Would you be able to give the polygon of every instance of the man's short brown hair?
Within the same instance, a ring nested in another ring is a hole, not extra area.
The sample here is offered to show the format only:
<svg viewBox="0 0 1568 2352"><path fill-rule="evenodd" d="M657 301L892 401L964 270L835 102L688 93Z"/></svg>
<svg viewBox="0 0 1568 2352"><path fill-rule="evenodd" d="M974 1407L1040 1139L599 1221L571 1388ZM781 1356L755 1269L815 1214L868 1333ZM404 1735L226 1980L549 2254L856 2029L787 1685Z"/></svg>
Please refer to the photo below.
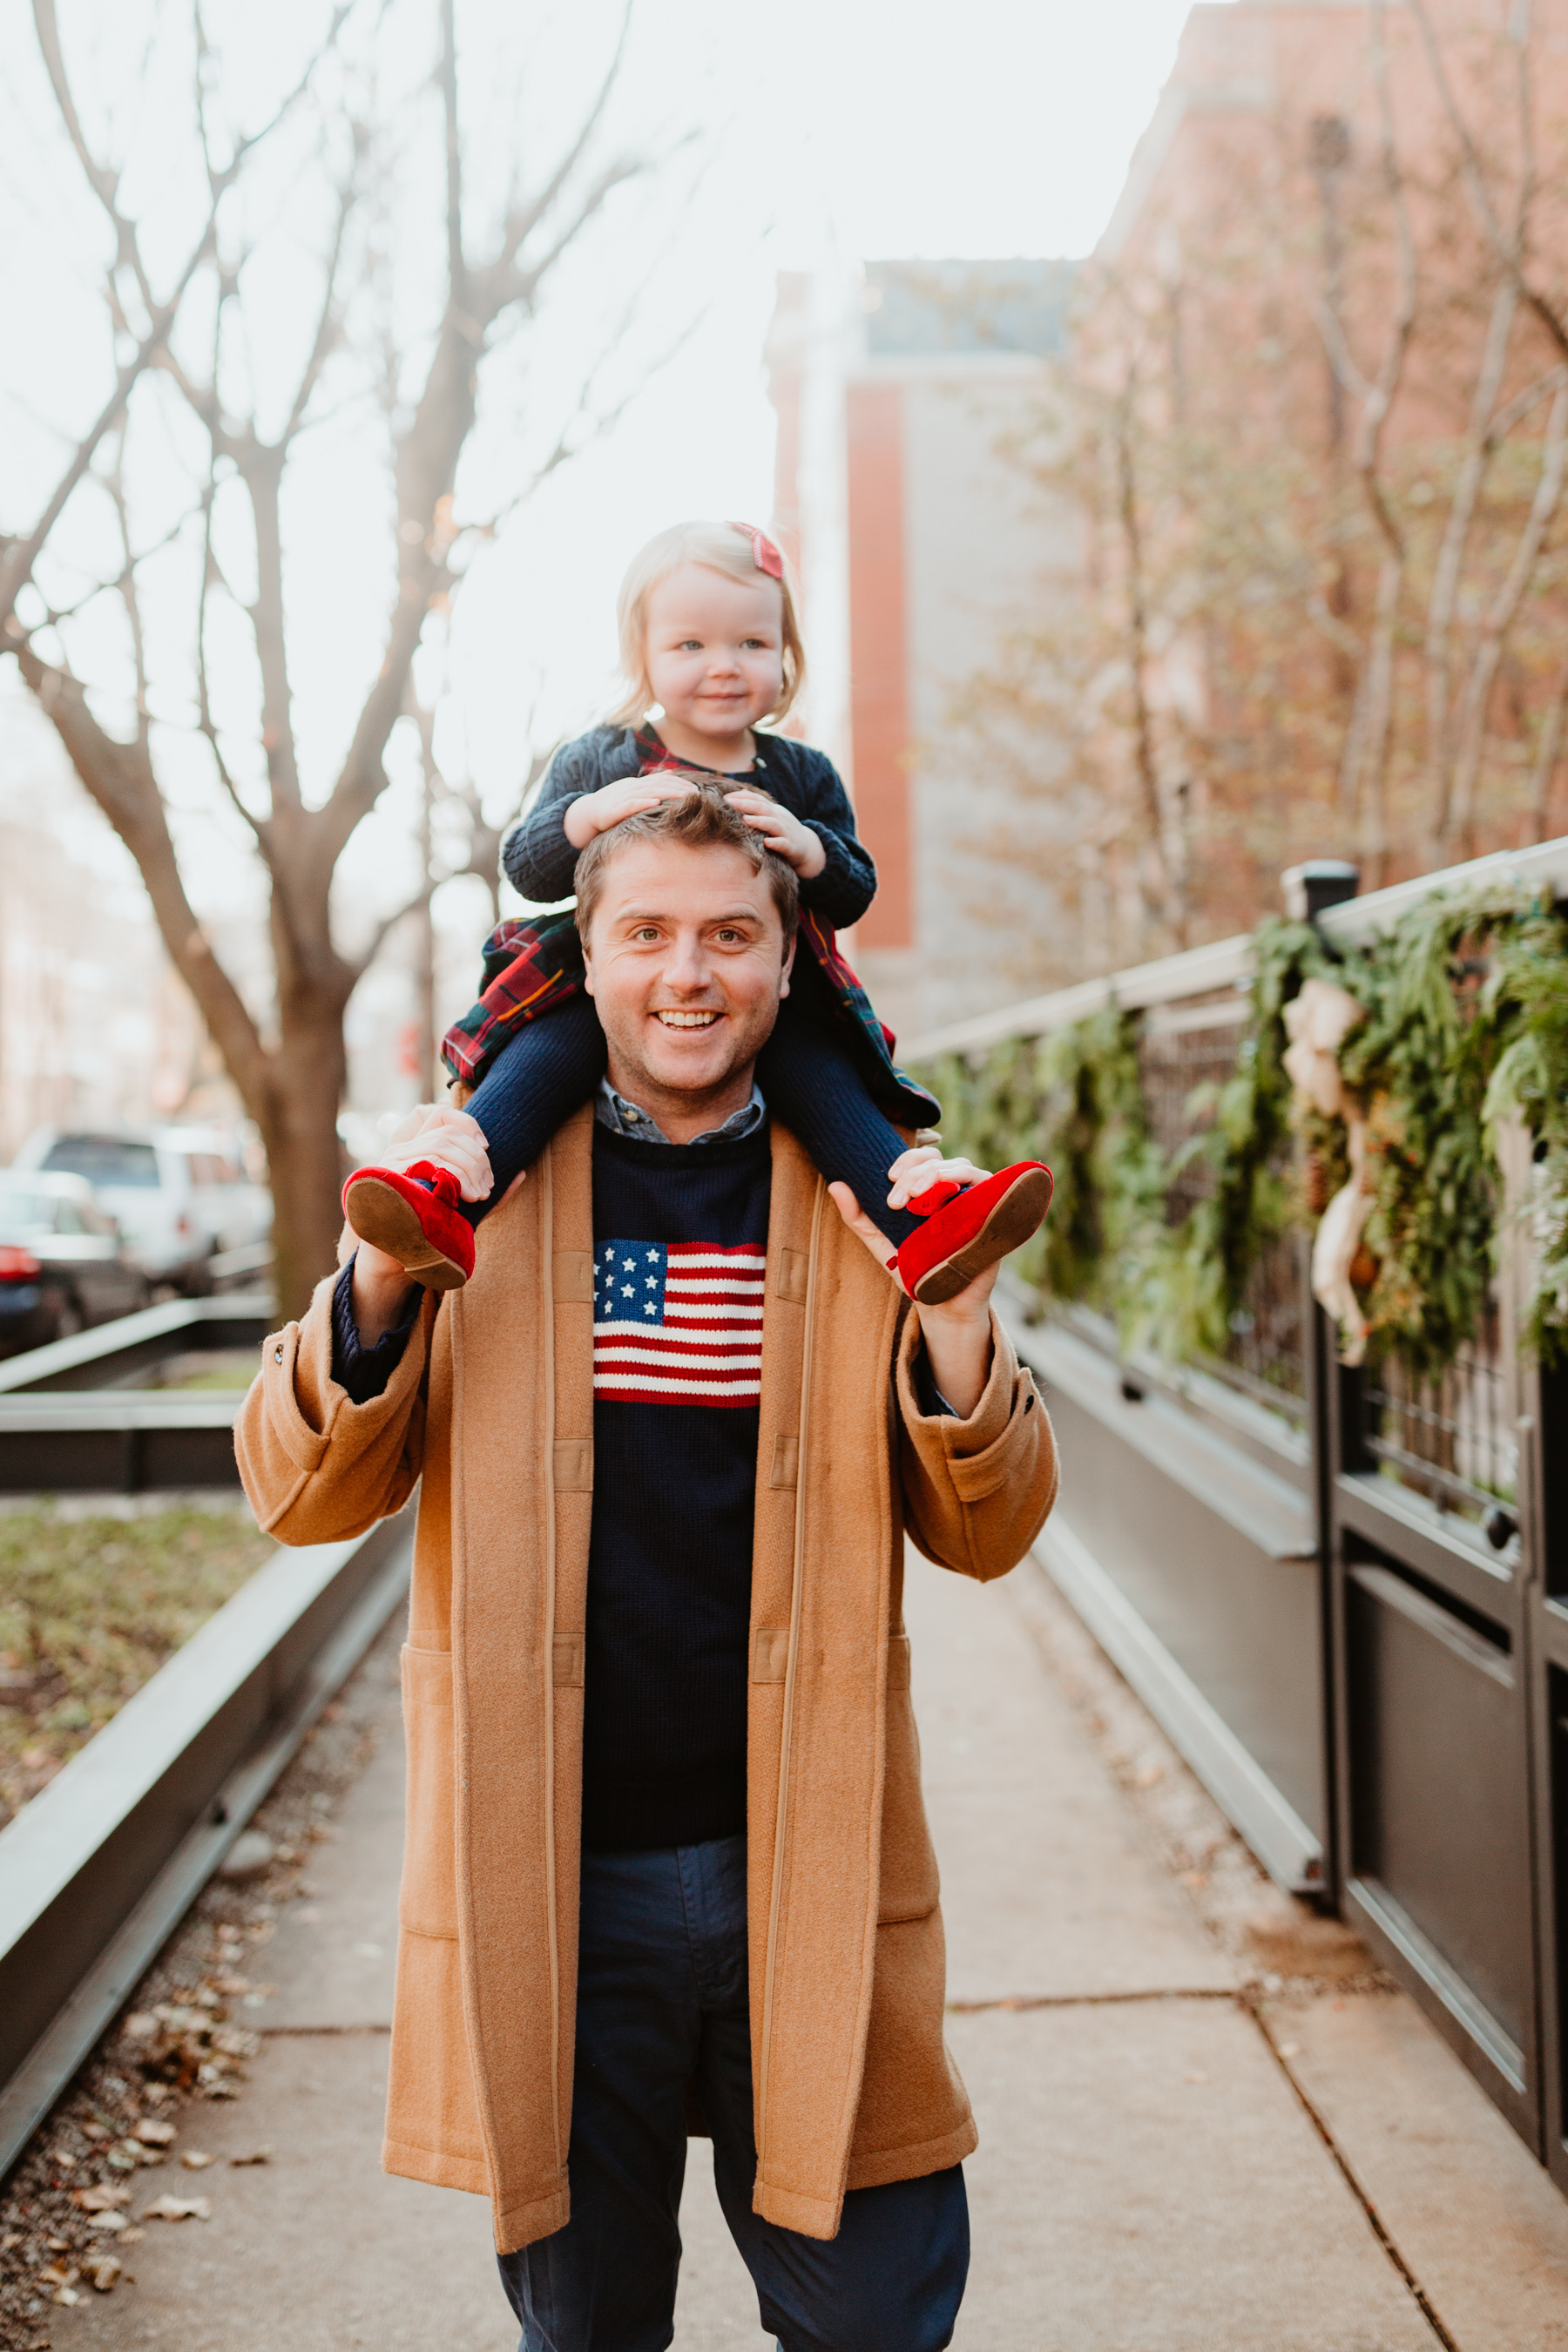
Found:
<svg viewBox="0 0 1568 2352"><path fill-rule="evenodd" d="M595 836L580 854L574 870L575 921L580 938L586 949L593 916L610 864L622 848L639 841L671 841L696 849L721 845L738 849L755 873L765 875L781 920L785 953L796 936L799 894L796 872L773 850L725 796L726 780L701 772L679 771L696 790L625 819Z"/></svg>

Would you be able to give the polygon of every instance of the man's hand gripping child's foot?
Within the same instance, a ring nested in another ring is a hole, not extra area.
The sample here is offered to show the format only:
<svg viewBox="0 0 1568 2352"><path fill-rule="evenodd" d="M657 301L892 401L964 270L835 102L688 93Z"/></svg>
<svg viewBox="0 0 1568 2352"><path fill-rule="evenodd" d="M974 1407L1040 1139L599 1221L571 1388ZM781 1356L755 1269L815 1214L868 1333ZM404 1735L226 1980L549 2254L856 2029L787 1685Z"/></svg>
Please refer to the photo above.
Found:
<svg viewBox="0 0 1568 2352"><path fill-rule="evenodd" d="M991 1175L965 1159L944 1159L935 1146L924 1145L907 1150L889 1167L889 1207L906 1208L926 1222L895 1251L862 1212L848 1185L838 1183L828 1188L843 1216L909 1295L922 1306L938 1306L956 1298L1037 1231L1048 1210L1053 1188L1051 1171L1041 1163L1023 1160Z"/></svg>
<svg viewBox="0 0 1568 2352"><path fill-rule="evenodd" d="M410 1280L438 1291L462 1287L474 1269L474 1228L458 1212L457 1202L487 1200L494 1186L485 1137L472 1116L447 1106L420 1105L394 1132L382 1162L355 1171L343 1188L343 1209L351 1229L363 1245L400 1265Z"/></svg>

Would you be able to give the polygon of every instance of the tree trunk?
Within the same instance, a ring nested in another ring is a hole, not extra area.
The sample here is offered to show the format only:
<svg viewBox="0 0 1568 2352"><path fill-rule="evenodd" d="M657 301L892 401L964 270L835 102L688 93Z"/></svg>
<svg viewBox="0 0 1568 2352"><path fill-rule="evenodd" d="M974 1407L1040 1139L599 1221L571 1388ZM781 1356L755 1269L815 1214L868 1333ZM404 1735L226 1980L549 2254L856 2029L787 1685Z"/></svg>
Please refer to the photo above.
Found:
<svg viewBox="0 0 1568 2352"><path fill-rule="evenodd" d="M264 1095L254 1109L267 1150L274 1207L275 1279L279 1316L289 1319L303 1314L316 1283L334 1267L343 1221L340 1197L345 1171L336 1124L347 1071L341 1008L321 1004L290 1024L290 1030L268 1058Z"/></svg>

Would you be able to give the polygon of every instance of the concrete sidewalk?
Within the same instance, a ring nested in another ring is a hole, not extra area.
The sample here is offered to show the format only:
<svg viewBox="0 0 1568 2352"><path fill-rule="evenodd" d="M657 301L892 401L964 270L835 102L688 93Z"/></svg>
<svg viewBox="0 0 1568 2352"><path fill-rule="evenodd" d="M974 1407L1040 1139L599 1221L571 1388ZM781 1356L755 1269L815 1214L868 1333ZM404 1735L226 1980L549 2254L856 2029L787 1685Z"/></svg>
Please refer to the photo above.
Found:
<svg viewBox="0 0 1568 2352"><path fill-rule="evenodd" d="M941 1858L950 1947L951 2041L979 2114L983 2145L969 2165L974 2266L955 2343L962 2352L1542 2352L1568 2347L1568 2207L1412 2005L1395 1993L1305 1987L1259 1994L1255 1969L1210 1933L1043 1656L1032 1627L1056 1602L1034 1566L984 1591L912 1560L908 1603L928 1795ZM317 1892L286 1908L265 1960L278 1989L259 2018L268 2042L240 2102L184 2108L180 2138L223 2158L270 2146L266 2166L203 2170L213 2219L153 2231L134 2249L137 2285L50 2315L56 2347L196 2352L504 2350L517 2340L492 2270L487 2210L479 2200L384 2179L377 2169L401 1835L401 1753L392 1716L379 1751L342 1809L338 1840L311 1859ZM762 2343L753 2293L717 2211L706 2143L694 2143L681 2220L687 2245L675 2341L680 2352L742 2352Z"/></svg>

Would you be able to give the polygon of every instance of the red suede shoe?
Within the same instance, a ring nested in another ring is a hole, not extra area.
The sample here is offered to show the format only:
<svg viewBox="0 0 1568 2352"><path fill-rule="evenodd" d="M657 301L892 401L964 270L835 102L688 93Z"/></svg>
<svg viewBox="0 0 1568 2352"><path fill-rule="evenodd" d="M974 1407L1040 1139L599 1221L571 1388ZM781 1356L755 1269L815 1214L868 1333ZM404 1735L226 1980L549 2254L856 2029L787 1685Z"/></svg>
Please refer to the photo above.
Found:
<svg viewBox="0 0 1568 2352"><path fill-rule="evenodd" d="M921 1304L941 1304L953 1297L988 1266L1018 1247L1037 1231L1048 1209L1054 1187L1050 1170L1041 1163L1023 1160L963 1191L935 1212L897 1251L889 1266L909 1294Z"/></svg>
<svg viewBox="0 0 1568 2352"><path fill-rule="evenodd" d="M360 1168L346 1181L342 1201L349 1224L359 1239L397 1259L416 1282L441 1292L463 1286L474 1271L474 1230L455 1210L460 1192L458 1177L422 1160L401 1171L377 1167Z"/></svg>

